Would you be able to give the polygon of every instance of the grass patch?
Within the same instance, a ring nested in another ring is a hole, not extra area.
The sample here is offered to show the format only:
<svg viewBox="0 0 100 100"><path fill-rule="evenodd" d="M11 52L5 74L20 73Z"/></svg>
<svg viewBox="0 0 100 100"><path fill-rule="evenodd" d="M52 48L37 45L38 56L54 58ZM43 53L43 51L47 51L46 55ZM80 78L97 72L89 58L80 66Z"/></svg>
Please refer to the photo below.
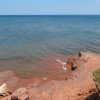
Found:
<svg viewBox="0 0 100 100"><path fill-rule="evenodd" d="M93 72L94 79L96 83L96 84L100 86L100 68L96 70Z"/></svg>

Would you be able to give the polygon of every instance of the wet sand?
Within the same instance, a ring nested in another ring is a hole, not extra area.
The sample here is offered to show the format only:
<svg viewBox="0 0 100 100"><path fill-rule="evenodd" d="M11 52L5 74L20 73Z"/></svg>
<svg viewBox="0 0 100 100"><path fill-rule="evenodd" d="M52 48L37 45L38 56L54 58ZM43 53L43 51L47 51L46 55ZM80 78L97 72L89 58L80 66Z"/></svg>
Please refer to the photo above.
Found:
<svg viewBox="0 0 100 100"><path fill-rule="evenodd" d="M0 71L6 71L10 70L14 72L18 77L28 79L26 78L38 77L42 79L43 78L47 78L53 80L51 79L57 80L62 79L68 74L71 72L68 66L64 65L66 66L64 67L68 69L64 71L63 66L60 62L57 61L58 58L61 62L67 63L66 62L69 57L73 57L70 55L70 56L54 55L49 55L51 56L47 56L42 58L37 61L39 62L36 62L32 59L24 59L10 60L4 61L6 60L0 61Z"/></svg>

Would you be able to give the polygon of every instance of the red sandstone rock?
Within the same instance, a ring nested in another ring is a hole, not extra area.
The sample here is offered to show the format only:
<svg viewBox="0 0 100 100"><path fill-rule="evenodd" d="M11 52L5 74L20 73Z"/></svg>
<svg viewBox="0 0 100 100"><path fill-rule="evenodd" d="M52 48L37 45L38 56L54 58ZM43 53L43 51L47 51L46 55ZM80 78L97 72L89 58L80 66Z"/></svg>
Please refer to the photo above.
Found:
<svg viewBox="0 0 100 100"><path fill-rule="evenodd" d="M28 96L27 89L25 88L20 88L14 92L13 95L15 95L15 96L19 98L17 99L24 100L28 100L29 97Z"/></svg>
<svg viewBox="0 0 100 100"><path fill-rule="evenodd" d="M21 88L17 89L17 90L13 92L13 95L17 96L17 97L25 93L27 93L27 92L26 88Z"/></svg>
<svg viewBox="0 0 100 100"><path fill-rule="evenodd" d="M74 59L76 58L70 57L67 59L67 64L72 66L73 64L73 62L74 64L76 60Z"/></svg>
<svg viewBox="0 0 100 100"><path fill-rule="evenodd" d="M7 72L1 72L0 75L0 85L3 85L1 84L6 83L8 88L10 92L12 92L18 87L20 83L20 79L14 75L14 73L10 71L5 71Z"/></svg>

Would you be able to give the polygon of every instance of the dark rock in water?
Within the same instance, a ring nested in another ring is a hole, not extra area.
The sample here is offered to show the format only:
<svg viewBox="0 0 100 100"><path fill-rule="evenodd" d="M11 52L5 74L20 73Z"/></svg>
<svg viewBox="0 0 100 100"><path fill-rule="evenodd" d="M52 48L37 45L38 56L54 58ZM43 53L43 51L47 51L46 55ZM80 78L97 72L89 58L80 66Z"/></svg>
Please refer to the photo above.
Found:
<svg viewBox="0 0 100 100"><path fill-rule="evenodd" d="M78 55L80 58L82 55L80 51Z"/></svg>
<svg viewBox="0 0 100 100"><path fill-rule="evenodd" d="M17 96L12 95L11 98L11 100L19 100Z"/></svg>

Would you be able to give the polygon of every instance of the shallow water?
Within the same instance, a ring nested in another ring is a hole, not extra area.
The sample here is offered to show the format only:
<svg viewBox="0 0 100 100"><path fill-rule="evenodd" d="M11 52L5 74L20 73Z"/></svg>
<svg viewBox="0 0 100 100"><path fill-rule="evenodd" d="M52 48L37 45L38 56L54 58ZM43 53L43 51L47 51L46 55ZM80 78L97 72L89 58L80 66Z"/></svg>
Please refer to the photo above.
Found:
<svg viewBox="0 0 100 100"><path fill-rule="evenodd" d="M100 53L100 16L0 16L0 71L7 70L13 70L17 73L16 74L22 77L28 77L32 76L41 77L50 76L54 77L59 76L59 77L63 74L67 74L62 70L61 65L57 65L56 58L53 59L52 56L56 56L60 55L62 56L66 56L70 54L75 54L79 52L80 51L91 51L96 53ZM45 61L47 57L49 60ZM52 64L50 63L53 62Z"/></svg>

